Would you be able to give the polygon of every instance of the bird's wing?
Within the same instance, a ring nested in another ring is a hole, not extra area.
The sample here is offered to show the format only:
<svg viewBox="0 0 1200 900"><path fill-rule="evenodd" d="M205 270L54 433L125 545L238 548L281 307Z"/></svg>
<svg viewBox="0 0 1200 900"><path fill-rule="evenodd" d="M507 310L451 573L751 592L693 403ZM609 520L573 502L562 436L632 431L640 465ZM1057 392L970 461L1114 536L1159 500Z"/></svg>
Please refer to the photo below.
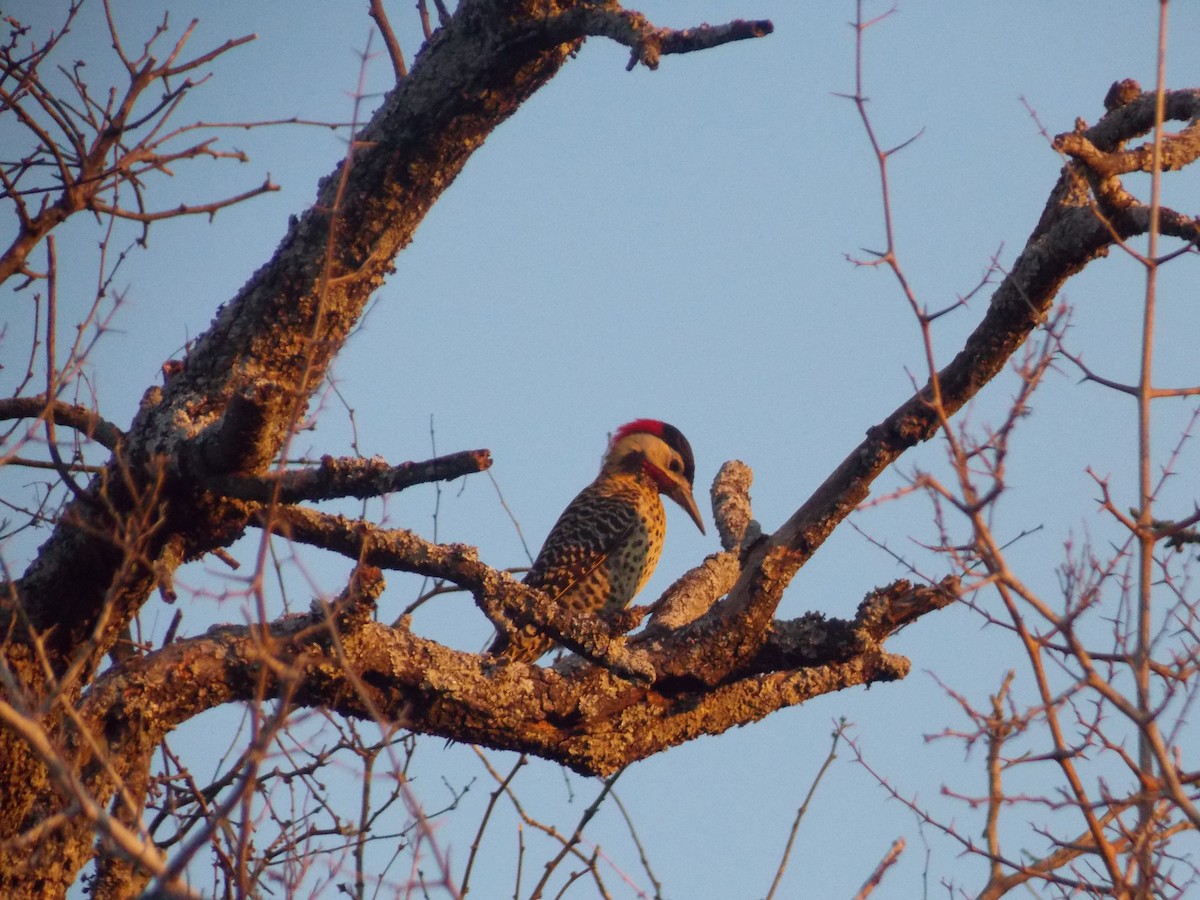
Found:
<svg viewBox="0 0 1200 900"><path fill-rule="evenodd" d="M642 524L636 508L625 499L597 494L592 485L587 488L567 507L551 530L532 567L523 580L528 585L539 588L556 601L567 595L569 604L577 611L601 609L606 602L609 590L608 573L602 567L611 554ZM527 662L533 662L552 648L554 642L531 623L512 635L499 634L488 649L489 653Z"/></svg>
<svg viewBox="0 0 1200 900"><path fill-rule="evenodd" d="M551 530L536 560L524 580L529 585L538 587L556 599L588 580L605 562L612 551L621 546L642 523L637 508L625 498L591 495L586 489L565 510Z"/></svg>

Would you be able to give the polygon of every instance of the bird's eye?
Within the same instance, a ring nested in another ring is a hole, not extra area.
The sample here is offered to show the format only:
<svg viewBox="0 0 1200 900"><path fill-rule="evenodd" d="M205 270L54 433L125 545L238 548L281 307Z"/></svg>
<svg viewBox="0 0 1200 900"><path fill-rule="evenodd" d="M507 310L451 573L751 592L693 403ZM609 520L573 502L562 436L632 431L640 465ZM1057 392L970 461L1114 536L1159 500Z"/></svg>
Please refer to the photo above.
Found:
<svg viewBox="0 0 1200 900"><path fill-rule="evenodd" d="M677 458L672 458L669 463L669 469L673 472L677 474L682 471L682 464L681 460Z"/></svg>

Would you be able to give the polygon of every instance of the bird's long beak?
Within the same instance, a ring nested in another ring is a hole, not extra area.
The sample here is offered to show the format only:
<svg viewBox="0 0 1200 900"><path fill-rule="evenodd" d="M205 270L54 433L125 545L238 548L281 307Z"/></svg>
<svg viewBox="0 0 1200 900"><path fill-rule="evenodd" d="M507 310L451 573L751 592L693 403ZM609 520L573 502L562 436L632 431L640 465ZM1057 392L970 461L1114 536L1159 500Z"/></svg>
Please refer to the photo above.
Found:
<svg viewBox="0 0 1200 900"><path fill-rule="evenodd" d="M666 494L686 511L704 535L705 527L691 489L685 484L674 480Z"/></svg>

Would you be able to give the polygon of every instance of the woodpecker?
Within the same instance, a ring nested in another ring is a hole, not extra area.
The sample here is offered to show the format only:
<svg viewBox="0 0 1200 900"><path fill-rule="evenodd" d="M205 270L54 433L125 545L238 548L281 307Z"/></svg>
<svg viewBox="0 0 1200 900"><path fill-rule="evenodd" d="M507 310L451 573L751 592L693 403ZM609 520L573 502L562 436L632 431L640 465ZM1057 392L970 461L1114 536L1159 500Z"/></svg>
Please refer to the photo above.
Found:
<svg viewBox="0 0 1200 900"><path fill-rule="evenodd" d="M598 476L570 502L554 525L524 581L563 603L575 614L603 615L624 609L650 577L660 557L665 535L665 513L659 494L666 494L687 512L703 534L704 525L692 492L695 467L692 449L683 434L673 426L653 419L639 419L621 427L611 438ZM533 663L553 647L553 639L527 624L510 641L501 633L489 648L489 653L510 660Z"/></svg>

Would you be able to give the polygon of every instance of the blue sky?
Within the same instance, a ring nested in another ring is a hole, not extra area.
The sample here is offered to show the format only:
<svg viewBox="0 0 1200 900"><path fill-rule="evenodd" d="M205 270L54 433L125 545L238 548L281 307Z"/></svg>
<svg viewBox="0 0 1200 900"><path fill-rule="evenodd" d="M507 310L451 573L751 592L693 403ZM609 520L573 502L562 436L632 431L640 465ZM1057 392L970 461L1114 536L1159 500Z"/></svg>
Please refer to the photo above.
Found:
<svg viewBox="0 0 1200 900"><path fill-rule="evenodd" d="M908 375L924 368L918 327L889 274L847 261L884 246L877 171L852 103L854 55L851 2L657 2L639 8L661 26L771 17L773 36L663 61L659 71L624 71L628 51L598 38L492 136L430 214L333 370L339 394L353 411L358 450L397 461L431 456L431 421L438 453L487 446L496 460L492 474L534 551L564 504L593 476L608 432L633 417L656 416L681 427L696 451L700 495L724 459L741 458L755 470L755 514L767 529L778 527L875 423L912 392ZM994 255L1009 266L1036 222L1061 164L1024 104L1054 134L1099 117L1108 85L1127 76L1154 85L1156 4L907 2L866 36L865 80L873 123L887 145L921 136L890 163L900 259L922 301L936 309L973 289ZM907 681L828 697L717 738L705 738L634 766L617 783L668 897L756 897L766 894L796 807L827 752L832 721L844 716L876 769L975 836L982 822L938 791L982 792L982 760L923 737L964 723L931 674L981 704L1021 658L975 614L955 607L908 628L889 645L915 664ZM91 376L107 419L127 424L144 389L269 255L343 152L342 137L327 130L282 126L221 136L251 162L184 166L152 189L161 207L244 191L269 175L284 189L207 219L161 223L116 278L127 299L91 358ZM197 16L193 53L251 31L259 38L218 63L179 121L299 117L348 121L370 25L364 4L172 2L172 29ZM1112 538L1086 467L1111 475L1124 507L1134 504L1134 405L1064 369L1039 392L1014 444L1011 485L995 516L1001 537L1041 528L1012 551L1028 582L1053 597L1064 540ZM915 897L947 876L977 889L986 870L892 801L844 751L824 782L800 831L782 896L851 896L896 836L910 845L875 897ZM1134 380L1142 288L1137 268L1116 253L1067 285L1064 298L1076 308L1069 344L1099 371L1118 380ZM797 577L779 612L787 618L811 609L848 616L866 592L905 574L892 558L844 526ZM522 546L486 475L441 490L436 537L475 544L494 566L523 565ZM489 786L470 749L432 742L418 751L415 790L428 807L440 807L449 783L481 778L438 837L462 860ZM1195 261L1165 268L1159 375L1166 385L1195 383ZM945 569L911 542L936 538L926 501L912 497L856 516L862 528L939 577ZM574 804L556 767L534 764L517 784L539 816L572 825L599 786L573 777ZM491 629L466 597L446 596L417 614L417 629L466 650L482 647ZM1200 75L1200 6L1173 5L1168 85L1194 86ZM644 600L718 546L671 508L666 552ZM60 236L64 298L88 296L95 280L95 226L78 221ZM304 609L313 590L337 591L349 567L343 561L306 553L287 573L290 603ZM314 455L351 453L351 416L333 396L295 447ZM432 535L435 495L430 487L366 505L369 517ZM613 806L588 830L633 882L650 890ZM944 364L985 310L986 292L935 326L935 346ZM239 601L194 598L184 608L187 633L243 616ZM1009 377L990 386L969 413L975 422L998 422L1017 384ZM907 455L875 492L893 491L914 468L939 469L944 451L932 444ZM18 356L29 330L21 299L5 298L5 358ZM124 2L118 12L133 42L161 16L162 3ZM233 583L214 561L181 570L180 581L210 595ZM1163 405L1158 444L1161 460L1195 405ZM100 82L104 35L79 29L73 46ZM409 3L391 10L410 62L420 34ZM418 583L393 576L381 613L397 612L417 594ZM385 57L367 62L368 112L392 77ZM1171 177L1166 196L1194 212L1196 176ZM1196 495L1195 450L1177 485L1183 515ZM16 0L13 16L45 23L58 5ZM488 851L499 868L512 852L511 834L497 824ZM160 628L174 611L153 601L144 621ZM31 548L15 540L2 551L19 565ZM609 876L614 896L637 896L619 876ZM19 366L0 371L5 390Z"/></svg>

